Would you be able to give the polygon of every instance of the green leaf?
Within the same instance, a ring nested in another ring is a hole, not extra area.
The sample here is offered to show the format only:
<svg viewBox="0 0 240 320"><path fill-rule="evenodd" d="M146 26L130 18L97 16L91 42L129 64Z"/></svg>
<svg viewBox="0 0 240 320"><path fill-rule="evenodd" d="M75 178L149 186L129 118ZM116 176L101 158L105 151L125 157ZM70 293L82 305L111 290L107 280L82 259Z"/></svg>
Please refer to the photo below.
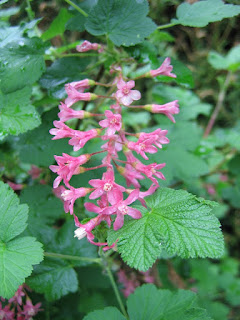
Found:
<svg viewBox="0 0 240 320"><path fill-rule="evenodd" d="M60 216L63 211L63 205L61 201L54 195L50 186L44 185L36 185L29 187L25 188L21 193L20 199L22 203L27 203L29 207L29 217L31 221L36 219L40 219L42 223L49 224L53 223L56 219L60 217Z"/></svg>
<svg viewBox="0 0 240 320"><path fill-rule="evenodd" d="M37 292L44 294L46 299L51 301L58 299L67 294L71 292L76 292L78 289L78 282L77 275L74 269L72 268L70 263L60 259L55 259L45 258L44 262L34 268L34 274L28 279L27 284L33 289Z"/></svg>
<svg viewBox="0 0 240 320"><path fill-rule="evenodd" d="M34 106L31 105L30 100L31 92L31 88L27 87L22 89L5 95L0 93L0 135L4 136L5 135L10 134L14 135L18 135L34 128L40 125L40 119L39 115Z"/></svg>
<svg viewBox="0 0 240 320"><path fill-rule="evenodd" d="M83 320L121 320L126 320L126 319L120 312L117 308L113 307L107 307L102 310L97 310L90 313L86 316L85 316Z"/></svg>
<svg viewBox="0 0 240 320"><path fill-rule="evenodd" d="M179 290L175 293L168 290L161 290L157 289L154 285L150 284L146 284L136 289L134 293L128 299L127 303L130 320L176 320L176 314L178 319L190 320L209 320L211 319L207 314L205 310L197 307L196 298L196 294L190 291Z"/></svg>
<svg viewBox="0 0 240 320"><path fill-rule="evenodd" d="M80 13L70 18L66 24L66 30L77 31L81 32L85 30L85 27L86 17Z"/></svg>
<svg viewBox="0 0 240 320"><path fill-rule="evenodd" d="M15 91L23 88L32 84L39 79L42 73L45 69L45 64L43 55L45 49L43 46L43 42L38 38L33 38L29 39L25 38L18 38L10 42L0 49L0 62L1 60L0 69L0 89L3 93L7 93ZM11 38L12 37L12 33L10 33Z"/></svg>
<svg viewBox="0 0 240 320"><path fill-rule="evenodd" d="M18 237L14 239L17 236L26 228L26 224L28 208L27 205L19 205L19 201L17 196L8 186L1 182L0 183L0 284L1 282L0 291L0 296L8 299L13 296L19 285L20 285L24 282L26 277L30 275L32 271L32 265L40 262L43 258L43 252L40 243L35 241L37 239L30 237Z"/></svg>
<svg viewBox="0 0 240 320"><path fill-rule="evenodd" d="M138 4L135 0L101 0L90 12L90 14L85 25L88 32L96 36L107 35L114 44L118 46L122 45L129 46L134 45L143 41L147 37L156 29L156 24L149 18L145 16L148 14L148 2L145 0Z"/></svg>
<svg viewBox="0 0 240 320"><path fill-rule="evenodd" d="M236 70L240 68L240 45L237 46L232 48L229 52L225 57L214 51L210 51L209 55L208 56L208 61L215 69L220 70L227 70L235 72Z"/></svg>
<svg viewBox="0 0 240 320"><path fill-rule="evenodd" d="M65 26L67 22L71 17L72 19L72 14L67 10L65 8L61 8L61 9L58 15L53 21L47 31L44 32L41 36L41 38L45 41L50 39L58 35L63 35L65 30Z"/></svg>
<svg viewBox="0 0 240 320"><path fill-rule="evenodd" d="M0 19L1 19L5 18L4 19L16 14L20 11L20 7L11 7L13 8L2 9L0 12Z"/></svg>
<svg viewBox="0 0 240 320"><path fill-rule="evenodd" d="M28 206L24 204L19 205L19 200L17 196L10 187L2 182L0 182L0 241L7 242L14 238L23 232L27 225L26 223L28 216Z"/></svg>
<svg viewBox="0 0 240 320"><path fill-rule="evenodd" d="M0 290L0 296L5 298L9 298L13 296L19 285L20 285L24 282L26 277L30 275L32 271L32 264L38 264L43 258L43 252L41 243L37 242L35 238L31 237L21 237L23 238L18 238L6 243L2 243L0 240L0 281L1 285Z"/></svg>
<svg viewBox="0 0 240 320"><path fill-rule="evenodd" d="M92 261L88 261L73 259L72 261L68 256L65 260L54 257L46 257L42 263L34 268L34 272L28 280L29 286L39 293L43 293L48 300L56 300L71 292L76 292L78 289L78 279L74 267L85 266L93 263ZM89 243L86 238L80 241L74 237L74 231L76 228L73 221L68 221L56 232L51 235L50 239L42 239L46 252L56 253L69 256L91 258L97 258L97 254L96 247Z"/></svg>
<svg viewBox="0 0 240 320"><path fill-rule="evenodd" d="M151 284L146 284L137 288L134 293L130 295L127 301L129 320L174 320L178 319L191 320L212 320L204 309L199 308L197 304L197 298L196 294L190 291L180 290L176 292L172 292L168 290L160 290ZM102 310L97 310L88 314L83 320L108 320L113 319L122 320L126 319L118 310L117 308L109 307Z"/></svg>
<svg viewBox="0 0 240 320"><path fill-rule="evenodd" d="M204 257L218 258L223 254L224 246L223 237L220 228L220 224L217 218L211 214L212 206L209 201L206 201L182 190L174 190L165 188L161 188L153 195L146 198L147 206L151 209L148 213L146 208L142 210L143 215L142 219L126 221L123 227L117 231L109 231L108 243L111 244L118 239L117 246L123 260L131 266L140 270L145 271L149 269L160 253L160 242L169 254L176 254L183 258L196 257Z"/></svg>
<svg viewBox="0 0 240 320"><path fill-rule="evenodd" d="M47 89L50 95L52 95L54 98L61 99L67 95L64 88L64 84L74 81L78 81L84 79L87 75L83 73L86 69L91 60L87 58L67 57L69 58L62 58L55 61L46 71L41 78L40 83L42 87Z"/></svg>
<svg viewBox="0 0 240 320"><path fill-rule="evenodd" d="M185 26L198 27L202 27L206 26L210 22L220 21L225 18L234 17L240 13L240 5L225 4L222 0L202 0L192 4L186 3L182 3L177 9L176 15L178 19L172 19L172 23L181 24Z"/></svg>
<svg viewBox="0 0 240 320"><path fill-rule="evenodd" d="M19 152L20 158L22 162L34 164L38 166L49 166L55 162L54 155L59 155L63 152L69 153L72 147L68 145L66 140L63 139L55 141L51 140L52 137L49 133L49 131L53 126L52 122L57 119L57 110L52 110L45 113L42 118L42 125L36 129L32 131L30 135L26 134L21 135L15 143L14 146Z"/></svg>

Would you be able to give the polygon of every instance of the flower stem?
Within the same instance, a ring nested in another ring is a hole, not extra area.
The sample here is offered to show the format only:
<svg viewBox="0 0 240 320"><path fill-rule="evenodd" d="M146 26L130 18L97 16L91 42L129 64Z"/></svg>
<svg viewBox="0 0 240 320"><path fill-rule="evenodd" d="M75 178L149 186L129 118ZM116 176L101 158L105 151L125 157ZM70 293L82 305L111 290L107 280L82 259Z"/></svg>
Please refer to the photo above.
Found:
<svg viewBox="0 0 240 320"><path fill-rule="evenodd" d="M170 23L158 26L157 29L162 30L160 29L170 28L171 27L180 24L177 22L172 22L174 23Z"/></svg>
<svg viewBox="0 0 240 320"><path fill-rule="evenodd" d="M78 12L82 14L83 16L88 17L88 14L82 9L73 2L70 0L65 0L68 4L75 8Z"/></svg>
<svg viewBox="0 0 240 320"><path fill-rule="evenodd" d="M119 305L120 309L125 317L127 318L125 319L129 319L128 315L125 308L119 292L118 288L114 279L108 259L107 260L104 254L100 255L102 256L104 263L105 264L107 273L111 283L113 289L117 300Z"/></svg>
<svg viewBox="0 0 240 320"><path fill-rule="evenodd" d="M81 257L77 256L67 255L56 253L48 252L44 252L44 256L52 258L57 258L69 260L83 261L87 262L91 262L101 264L101 259L99 258L95 258Z"/></svg>
<svg viewBox="0 0 240 320"><path fill-rule="evenodd" d="M205 138L209 135L213 127L217 117L222 107L225 97L227 89L229 85L232 73L229 71L227 75L224 83L221 90L220 90L216 106L213 112L205 130L204 135Z"/></svg>

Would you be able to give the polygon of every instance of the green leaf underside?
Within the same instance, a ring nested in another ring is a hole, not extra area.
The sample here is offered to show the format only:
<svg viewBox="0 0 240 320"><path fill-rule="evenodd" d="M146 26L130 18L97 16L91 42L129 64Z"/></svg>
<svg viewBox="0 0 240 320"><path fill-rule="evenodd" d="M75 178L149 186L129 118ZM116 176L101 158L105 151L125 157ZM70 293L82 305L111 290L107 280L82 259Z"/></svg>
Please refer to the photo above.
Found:
<svg viewBox="0 0 240 320"><path fill-rule="evenodd" d="M141 42L156 29L156 24L149 18L145 16L148 14L148 4L146 0L138 4L135 0L101 0L90 12L85 25L88 32L96 36L102 35L106 34L114 44L118 46L122 45L127 46L134 45Z"/></svg>
<svg viewBox="0 0 240 320"><path fill-rule="evenodd" d="M172 292L168 290L157 289L153 284L146 284L136 289L134 293L130 295L127 301L128 314L130 320L174 320L178 319L191 320L212 320L207 314L206 310L198 307L197 303L196 294L190 291L180 290L176 292ZM108 307L103 310L97 310L90 313L84 317L84 320L110 320L114 319L121 320L127 319L116 309L118 308Z"/></svg>
<svg viewBox="0 0 240 320"><path fill-rule="evenodd" d="M44 41L48 40L58 35L62 35L64 33L65 29L65 25L67 22L72 16L72 14L68 12L69 11L62 7L58 15L53 21L50 26L48 30L43 33L41 37Z"/></svg>
<svg viewBox="0 0 240 320"><path fill-rule="evenodd" d="M28 206L24 204L19 205L19 200L17 196L10 187L2 182L0 182L0 241L6 242L14 238L24 231L27 225L26 223L28 216Z"/></svg>
<svg viewBox="0 0 240 320"><path fill-rule="evenodd" d="M44 49L41 39L37 38L33 38L29 39L25 38L19 38L14 41L6 44L6 46L0 48L0 58L1 62L0 69L0 90L5 93L13 92L33 83L38 80L42 73L45 69L45 64L43 55L45 47Z"/></svg>
<svg viewBox="0 0 240 320"><path fill-rule="evenodd" d="M52 259L47 258L39 265L34 267L34 274L29 278L27 282L30 287L39 293L43 293L45 295L46 299L51 301L58 299L63 296L71 292L76 292L78 289L78 280L77 275L75 271L72 267L70 263L60 259Z"/></svg>
<svg viewBox="0 0 240 320"><path fill-rule="evenodd" d="M32 271L32 264L38 264L43 258L43 254L42 245L33 238L31 237L24 237L20 238L17 238L5 244L0 242L0 284L1 282L0 291L0 296L4 297L8 299L13 296L19 285L20 285L24 282L26 277L30 275Z"/></svg>
<svg viewBox="0 0 240 320"><path fill-rule="evenodd" d="M30 103L31 90L29 86L22 89L8 94L0 94L0 134L3 135L9 134L16 135L23 133L36 127L40 125L40 119L39 115L34 106L33 107Z"/></svg>
<svg viewBox="0 0 240 320"><path fill-rule="evenodd" d="M176 15L178 19L172 19L172 22L181 24L185 26L198 27L202 27L206 26L210 22L220 21L225 18L229 18L238 15L240 12L240 5L225 4L222 0L203 0L192 4L182 3L177 9Z"/></svg>
<svg viewBox="0 0 240 320"><path fill-rule="evenodd" d="M210 213L212 207L209 202L197 198L193 195L183 191L161 188L153 195L146 198L147 205L151 210L147 212L146 208L143 211L143 216L140 220L135 220L126 221L123 227L117 231L109 231L108 243L111 244L118 239L117 246L120 253L124 261L128 263L131 267L144 271L148 270L160 254L160 242L169 254L176 254L183 258L196 257L207 257L216 258L220 257L223 253L224 246L222 234L220 230L220 224L217 218Z"/></svg>
<svg viewBox="0 0 240 320"><path fill-rule="evenodd" d="M6 298L13 296L19 285L23 283L26 277L30 275L32 271L32 264L37 264L43 259L43 253L42 246L35 238L31 237L14 238L20 234L26 227L26 223L28 215L28 207L24 204L20 205L19 200L17 196L10 187L2 182L0 182L0 285L0 296Z"/></svg>

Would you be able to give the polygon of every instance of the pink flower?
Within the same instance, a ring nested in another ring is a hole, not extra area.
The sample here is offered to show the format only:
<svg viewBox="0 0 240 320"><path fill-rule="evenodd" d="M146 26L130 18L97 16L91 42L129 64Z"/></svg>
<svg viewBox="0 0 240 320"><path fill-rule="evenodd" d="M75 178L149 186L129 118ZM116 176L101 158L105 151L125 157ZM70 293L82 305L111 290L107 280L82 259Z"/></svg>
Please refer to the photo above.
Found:
<svg viewBox="0 0 240 320"><path fill-rule="evenodd" d="M133 218L136 219L140 219L142 216L141 212L138 210L134 208L129 207L128 205L132 203L138 199L139 195L139 189L135 189L128 197L126 200L123 200L123 196L117 203L113 202L114 206L116 209L116 214L117 216L113 225L115 231L116 230L120 229L123 226L124 222L124 217L125 215L129 215Z"/></svg>
<svg viewBox="0 0 240 320"><path fill-rule="evenodd" d="M140 188L140 185L137 179L144 179L144 177L129 164L126 164L125 168L120 166L117 166L117 170L119 171L121 175L125 177L127 186L128 188L131 184L136 188Z"/></svg>
<svg viewBox="0 0 240 320"><path fill-rule="evenodd" d="M165 179L164 175L160 172L156 171L162 169L166 165L165 163L161 164L154 163L147 165L145 165L140 162L137 162L133 165L135 169L144 174L157 185L158 185L158 183L156 179L152 176L154 175L160 179L166 180Z"/></svg>
<svg viewBox="0 0 240 320"><path fill-rule="evenodd" d="M107 195L108 201L112 204L115 200L115 202L122 197L122 192L126 191L125 190L124 186L119 185L114 182L114 171L111 169L106 172L105 172L102 179L93 179L89 181L90 182L88 183L96 189L90 194L89 199L95 199L101 196L106 193Z"/></svg>
<svg viewBox="0 0 240 320"><path fill-rule="evenodd" d="M151 77L155 77L161 75L165 75L174 78L176 78L176 75L172 73L171 72L173 68L171 64L170 66L171 60L169 57L167 57L159 68L155 70L152 70L149 72Z"/></svg>
<svg viewBox="0 0 240 320"><path fill-rule="evenodd" d="M70 212L71 216L73 213L73 207L76 200L77 199L81 197L85 197L88 193L92 191L92 189L90 188L82 188L84 187L78 188L76 189L70 186L70 190L65 190L61 195L64 201L64 209L66 213L69 212Z"/></svg>
<svg viewBox="0 0 240 320"><path fill-rule="evenodd" d="M154 144L161 149L162 148L162 144L167 144L169 143L169 139L166 136L166 135L168 132L168 130L162 130L159 128L154 131L150 133L146 133L142 132L139 134L139 140L142 141L143 141L150 138L154 138Z"/></svg>
<svg viewBox="0 0 240 320"><path fill-rule="evenodd" d="M37 303L35 306L33 305L31 300L28 298L27 297L26 304L24 306L23 311L20 313L26 317L23 319L29 319L29 320L33 318L41 309L40 310L41 304L42 303Z"/></svg>
<svg viewBox="0 0 240 320"><path fill-rule="evenodd" d="M74 130L74 135L71 136L73 137L69 140L69 144L73 146L73 150L76 151L84 147L84 146L87 142L88 141L98 136L101 131L101 129L93 129L86 131L82 131Z"/></svg>
<svg viewBox="0 0 240 320"><path fill-rule="evenodd" d="M7 181L7 183L10 187L10 188L14 190L14 191L21 190L25 187L24 186L23 184L17 184L10 181Z"/></svg>
<svg viewBox="0 0 240 320"><path fill-rule="evenodd" d="M143 192L139 192L139 196L138 200L140 201L142 205L146 207L146 203L144 199L146 197L153 194L159 187L159 185L154 183L153 183L147 191Z"/></svg>
<svg viewBox="0 0 240 320"><path fill-rule="evenodd" d="M84 79L84 80L77 81L66 84L65 86L68 86L69 85L74 88L80 92L84 92L84 90L89 88L90 86L95 85L95 81L93 80L88 79Z"/></svg>
<svg viewBox="0 0 240 320"><path fill-rule="evenodd" d="M31 165L31 170L30 170L27 172L31 175L32 179L36 179L39 178L40 175L42 171L43 170L34 165Z"/></svg>
<svg viewBox="0 0 240 320"><path fill-rule="evenodd" d="M94 51L101 50L101 49L102 46L97 43L92 43L86 40L80 45L77 45L76 48L77 51L83 53L81 52L86 52L92 50L96 50Z"/></svg>
<svg viewBox="0 0 240 320"><path fill-rule="evenodd" d="M86 92L88 93L84 93L80 92L74 88L75 87L70 84L66 84L65 87L65 89L68 95L68 97L65 101L65 103L67 106L68 107L72 106L73 104L79 101L88 101L95 100L98 96L92 93Z"/></svg>
<svg viewBox="0 0 240 320"><path fill-rule="evenodd" d="M140 139L136 142L131 142L133 141L128 142L127 146L130 150L134 150L135 151L139 154L145 159L148 160L148 158L145 153L146 152L150 153L152 154L157 152L158 151L156 147L152 146L155 141L155 137L151 137L144 140L142 139Z"/></svg>
<svg viewBox="0 0 240 320"><path fill-rule="evenodd" d="M14 303L20 305L22 305L22 297L26 296L25 295L25 292L23 290L23 285L19 286L19 287L15 293L13 297L8 300L9 303ZM0 318L1 320L1 316Z"/></svg>
<svg viewBox="0 0 240 320"><path fill-rule="evenodd" d="M115 95L117 99L118 102L123 105L128 106L135 100L139 100L141 97L141 95L139 91L137 90L130 90L135 86L135 82L132 80L128 82L124 82L123 79L120 79L117 83L117 88L119 89L116 93Z"/></svg>
<svg viewBox="0 0 240 320"><path fill-rule="evenodd" d="M153 113L161 113L166 115L171 121L175 123L175 120L173 116L171 115L176 114L180 113L179 112L179 109L178 100L174 100L174 101L167 103L163 105L151 104L153 105L147 105L143 108L145 109L152 112Z"/></svg>
<svg viewBox="0 0 240 320"><path fill-rule="evenodd" d="M79 241L80 240L85 237L87 237L88 241L93 244L99 246L107 245L107 243L96 243L93 241L95 236L93 235L92 230L103 221L107 218L107 219L110 220L110 217L107 217L103 215L100 215L90 220L85 224L81 224L78 219L77 216L74 215L74 217L75 225L79 228L75 230L74 235L75 233L74 237L77 237Z"/></svg>
<svg viewBox="0 0 240 320"><path fill-rule="evenodd" d="M63 180L66 186L70 187L69 182L72 176L79 173L77 170L81 165L85 163L90 159L90 155L86 154L85 155L81 155L78 157L73 157L67 154L63 153L62 156L57 156L55 155L54 157L58 165L52 165L48 168L54 172L58 174L58 176L55 180L53 186L54 188L58 187L58 186L62 180Z"/></svg>
<svg viewBox="0 0 240 320"><path fill-rule="evenodd" d="M14 320L15 316L15 314L13 310L10 310L10 305L6 305L3 309L2 304L0 301L0 319L7 320Z"/></svg>
<svg viewBox="0 0 240 320"><path fill-rule="evenodd" d="M81 119L86 118L92 115L90 114L92 113L87 112L83 110L74 110L69 107L67 107L67 105L62 102L61 103L59 106L60 111L58 114L58 116L61 122L64 122L74 118Z"/></svg>
<svg viewBox="0 0 240 320"><path fill-rule="evenodd" d="M107 128L106 132L107 136L112 136L115 132L120 130L122 126L121 118L122 120L122 118L120 114L112 114L114 113L109 110L106 110L105 113L106 119L100 121L99 124L101 127L106 128Z"/></svg>
<svg viewBox="0 0 240 320"><path fill-rule="evenodd" d="M70 128L62 122L60 121L54 121L53 123L56 128L50 129L49 133L52 135L54 135L56 136L51 139L53 140L65 138L68 138L73 136L75 131L74 130Z"/></svg>
<svg viewBox="0 0 240 320"><path fill-rule="evenodd" d="M126 298L132 293L135 291L136 287L138 287L140 284L136 277L137 276L133 273L127 276L124 270L122 269L120 269L117 274L118 278L118 282L121 283L124 287L122 290L123 294Z"/></svg>

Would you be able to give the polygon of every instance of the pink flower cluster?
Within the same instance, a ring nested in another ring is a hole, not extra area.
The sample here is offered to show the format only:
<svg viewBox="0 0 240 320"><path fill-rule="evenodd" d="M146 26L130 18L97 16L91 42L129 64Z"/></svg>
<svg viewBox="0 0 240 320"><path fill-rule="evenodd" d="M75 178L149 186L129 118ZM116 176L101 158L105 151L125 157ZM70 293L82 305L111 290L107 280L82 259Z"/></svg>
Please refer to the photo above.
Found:
<svg viewBox="0 0 240 320"><path fill-rule="evenodd" d="M134 292L137 287L144 283L154 283L154 278L151 274L151 269L150 269L146 272L138 272L138 275L136 272L132 271L128 273L123 269L120 269L117 273L118 278L118 282L122 284L123 286L122 292L125 297L127 298L130 294Z"/></svg>
<svg viewBox="0 0 240 320"><path fill-rule="evenodd" d="M41 307L41 303L37 303L36 305L33 305L31 300L27 294L26 290L31 290L25 285L20 285L14 296L7 301L5 299L1 298L0 307L0 319L5 320L32 320L35 315L40 311L43 311L39 308Z"/></svg>
<svg viewBox="0 0 240 320"><path fill-rule="evenodd" d="M166 179L161 171L166 163L159 163L143 164L135 154L148 161L148 154L154 154L165 144L170 143L166 136L167 131L159 128L151 132L130 133L126 132L122 121L122 108L141 108L151 112L165 114L170 120L175 121L173 115L179 112L178 100L162 105L130 106L133 102L141 99L141 93L137 90L132 90L135 86L135 80L125 81L120 67L116 67L111 73L117 72L117 76L110 85L115 92L108 98L114 101L109 110L106 110L104 114L95 114L82 110L74 110L73 107L76 102L93 100L103 97L85 91L91 86L97 84L92 80L87 79L77 82L73 82L66 85L67 98L60 105L59 121L54 121L54 128L49 132L54 135L53 139L69 138L69 144L73 146L74 151L81 150L89 140L98 139L103 140L102 150L89 154L82 154L76 157L63 153L62 156L54 156L58 165L53 165L49 168L58 175L54 182L55 193L64 201L64 211L74 214L74 204L77 199L89 195L89 200L96 200L96 203L86 202L85 207L88 211L96 213L96 217L84 224L80 223L76 215L74 215L75 224L78 228L75 232L75 236L79 239L87 237L88 241L99 246L107 246L103 249L109 249L106 243L94 242L94 235L93 231L103 220L110 227L113 222L114 231L120 229L124 223L124 217L128 215L135 219L140 219L142 215L140 210L130 206L138 200L145 206L144 198L154 192L159 186L159 179ZM91 170L97 170L101 167L106 169L100 179L91 179L88 186L83 186L79 188L74 188L69 184L72 176ZM81 131L70 128L65 122L73 118L83 119L87 117L94 117L99 118L99 128ZM175 77L171 72L170 58L166 58L158 71L147 73L146 77L159 75L159 73ZM95 155L100 153L104 154L101 163L97 166L91 168L83 166ZM152 184L147 191L140 191L140 180L149 178ZM126 179L126 186L118 184L115 180L115 169ZM65 186L58 186L62 181ZM124 160L118 156L124 155Z"/></svg>

